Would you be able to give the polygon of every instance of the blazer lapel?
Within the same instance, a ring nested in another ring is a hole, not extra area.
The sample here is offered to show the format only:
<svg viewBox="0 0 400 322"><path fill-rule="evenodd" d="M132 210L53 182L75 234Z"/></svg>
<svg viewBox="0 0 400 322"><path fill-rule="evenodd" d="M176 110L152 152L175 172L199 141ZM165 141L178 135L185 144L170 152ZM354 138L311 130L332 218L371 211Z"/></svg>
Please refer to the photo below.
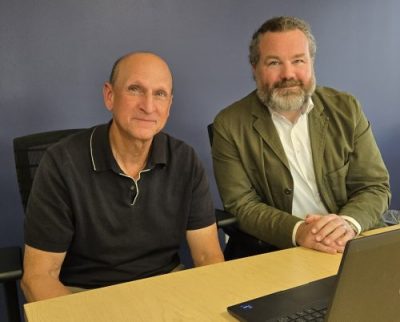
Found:
<svg viewBox="0 0 400 322"><path fill-rule="evenodd" d="M317 182L321 182L323 178L323 159L325 150L326 136L328 125L329 118L325 115L323 111L324 109L321 101L314 95L312 98L314 103L314 109L308 114L309 131L311 146L315 174Z"/></svg>
<svg viewBox="0 0 400 322"><path fill-rule="evenodd" d="M252 113L255 118L254 119L253 127L263 140L270 148L287 168L290 170L287 158L278 134L274 125L270 114L267 108L259 101L258 96L252 107Z"/></svg>

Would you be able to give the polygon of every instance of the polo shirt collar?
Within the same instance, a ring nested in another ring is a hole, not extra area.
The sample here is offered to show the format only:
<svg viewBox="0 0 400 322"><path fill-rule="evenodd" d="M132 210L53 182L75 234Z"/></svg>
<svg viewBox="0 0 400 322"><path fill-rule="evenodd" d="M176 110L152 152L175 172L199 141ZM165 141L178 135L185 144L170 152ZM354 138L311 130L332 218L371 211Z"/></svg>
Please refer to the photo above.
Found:
<svg viewBox="0 0 400 322"><path fill-rule="evenodd" d="M100 125L93 128L90 136L89 145L90 152L93 170L96 171L101 171L112 170L118 173L122 172L115 159L112 153L109 137L109 130L112 120L109 123ZM167 135L163 131L154 136L152 144L150 149L150 153L146 167L147 170L153 168L157 165L166 165L168 160L168 152Z"/></svg>
<svg viewBox="0 0 400 322"><path fill-rule="evenodd" d="M167 136L164 132L159 132L154 136L150 150L148 162L146 168L152 168L157 165L166 165L168 161L169 154Z"/></svg>

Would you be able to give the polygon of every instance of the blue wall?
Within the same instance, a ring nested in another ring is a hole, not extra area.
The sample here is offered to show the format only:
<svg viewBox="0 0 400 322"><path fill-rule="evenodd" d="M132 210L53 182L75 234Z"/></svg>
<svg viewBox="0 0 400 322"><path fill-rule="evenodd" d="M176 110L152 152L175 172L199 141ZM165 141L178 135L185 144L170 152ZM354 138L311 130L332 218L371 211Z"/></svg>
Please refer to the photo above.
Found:
<svg viewBox="0 0 400 322"><path fill-rule="evenodd" d="M101 85L108 76L113 61L122 54L134 50L150 50L160 54L169 62L175 76L175 96L167 131L193 145L198 152L209 174L215 201L220 204L212 175L211 162L206 126L221 109L255 88L247 60L247 48L251 35L262 22L274 15L295 15L306 19L312 26L318 45L316 71L318 83L351 92L359 98L372 125L383 156L390 171L393 196L392 207L400 208L400 166L400 153L397 147L400 136L400 89L400 74L398 56L400 51L399 22L400 3L396 0L377 1L371 0L339 0L331 1L309 0L287 1L260 0L244 1L238 0L198 1L176 0L163 1L159 0L75 0L63 1L41 0L0 0L0 7L0 197L0 246L22 244L23 213L16 183L12 145L12 138L34 132L65 128L86 127L107 121L110 116L102 104Z"/></svg>

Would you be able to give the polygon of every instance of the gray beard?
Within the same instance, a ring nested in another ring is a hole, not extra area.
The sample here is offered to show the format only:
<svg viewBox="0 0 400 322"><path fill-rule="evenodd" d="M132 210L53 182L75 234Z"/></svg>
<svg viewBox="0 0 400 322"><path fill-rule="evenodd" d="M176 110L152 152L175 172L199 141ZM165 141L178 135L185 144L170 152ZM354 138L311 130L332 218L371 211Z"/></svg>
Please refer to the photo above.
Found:
<svg viewBox="0 0 400 322"><path fill-rule="evenodd" d="M300 110L303 106L308 100L313 93L315 89L315 77L308 88L301 87L295 92L278 93L285 90L281 88L274 88L270 89L266 88L257 88L257 95L262 102L267 106L273 110L277 112L283 112L296 111Z"/></svg>
<svg viewBox="0 0 400 322"><path fill-rule="evenodd" d="M295 111L300 110L308 98L302 90L302 93L289 95L280 95L275 92L271 95L263 90L257 89L257 94L260 99L265 105L274 110L278 112L282 112Z"/></svg>

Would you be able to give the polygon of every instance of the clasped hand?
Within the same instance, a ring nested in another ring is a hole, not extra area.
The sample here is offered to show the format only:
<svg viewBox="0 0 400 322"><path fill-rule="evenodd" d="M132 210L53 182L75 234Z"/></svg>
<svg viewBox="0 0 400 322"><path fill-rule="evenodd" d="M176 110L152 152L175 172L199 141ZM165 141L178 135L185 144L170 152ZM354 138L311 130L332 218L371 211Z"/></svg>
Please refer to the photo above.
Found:
<svg viewBox="0 0 400 322"><path fill-rule="evenodd" d="M296 234L296 241L298 245L333 254L343 252L347 242L355 237L356 234L345 219L336 214L323 215L315 214L308 214L303 222L299 227Z"/></svg>

